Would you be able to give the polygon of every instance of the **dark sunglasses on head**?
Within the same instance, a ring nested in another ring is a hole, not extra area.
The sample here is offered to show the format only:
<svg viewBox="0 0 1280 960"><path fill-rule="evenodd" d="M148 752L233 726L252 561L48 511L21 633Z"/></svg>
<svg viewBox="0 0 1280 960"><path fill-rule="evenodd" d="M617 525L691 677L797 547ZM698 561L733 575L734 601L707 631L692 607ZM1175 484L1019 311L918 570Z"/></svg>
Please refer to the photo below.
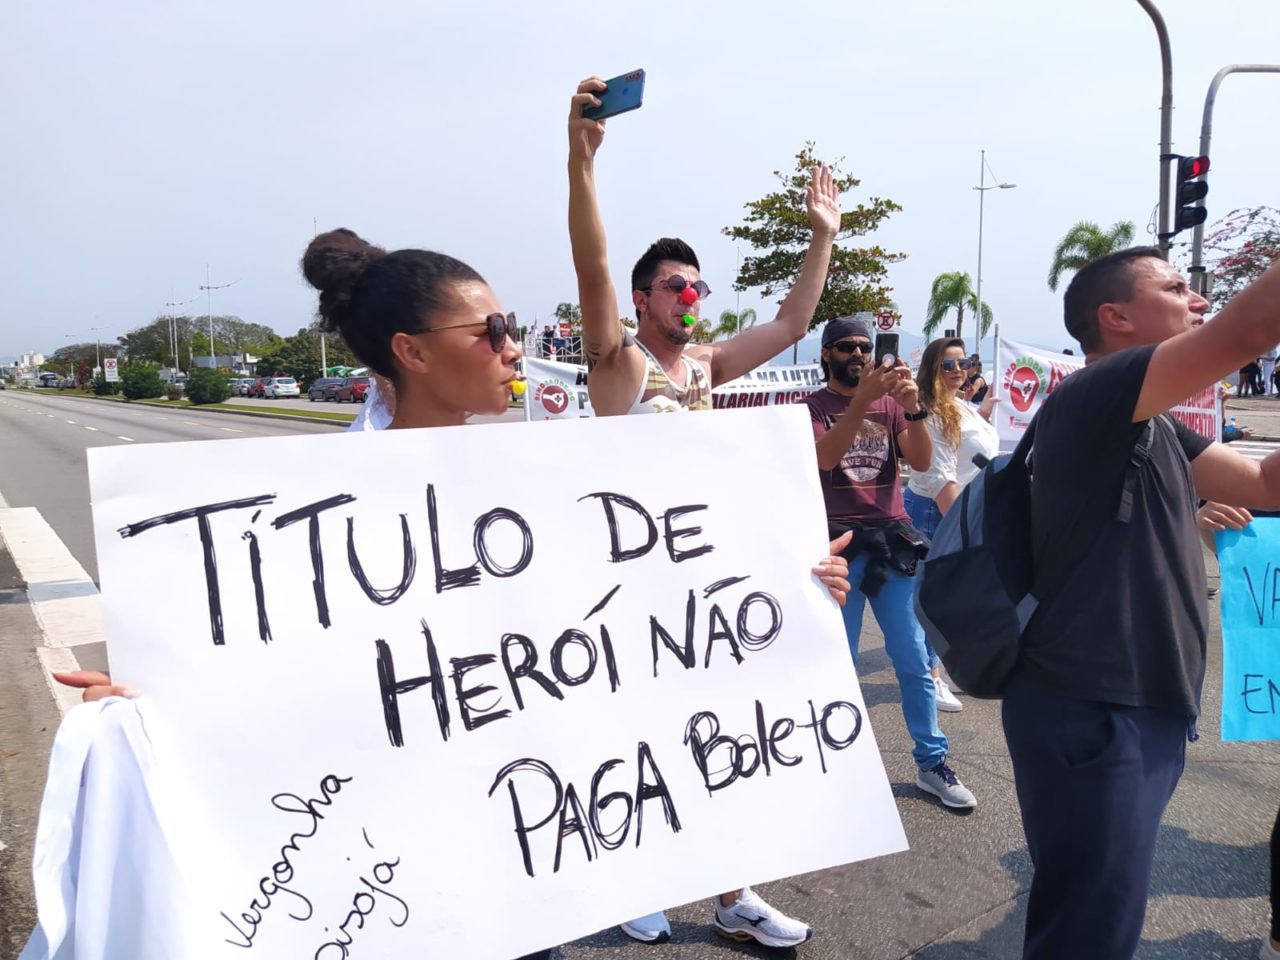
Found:
<svg viewBox="0 0 1280 960"><path fill-rule="evenodd" d="M495 353L502 352L507 337L519 344L519 331L515 314L511 313L504 315L499 312L486 316L483 321L470 321L442 326L435 326L423 332L430 333L442 330L472 326L485 325L490 345Z"/></svg>
<svg viewBox="0 0 1280 960"><path fill-rule="evenodd" d="M677 274L669 277L663 282L659 283L656 281L646 288L646 292L652 292L654 286L664 286L673 293L680 294L687 286L691 286L700 300L706 298L711 292L709 287L702 279L689 284L684 277Z"/></svg>
<svg viewBox="0 0 1280 960"><path fill-rule="evenodd" d="M833 343L828 348L842 354L852 354L855 350L865 355L871 354L874 348L871 342L845 340Z"/></svg>
<svg viewBox="0 0 1280 960"><path fill-rule="evenodd" d="M941 361L941 368L948 373L958 368L965 371L972 369L976 363L970 358L958 359L960 360L950 359L945 359Z"/></svg>

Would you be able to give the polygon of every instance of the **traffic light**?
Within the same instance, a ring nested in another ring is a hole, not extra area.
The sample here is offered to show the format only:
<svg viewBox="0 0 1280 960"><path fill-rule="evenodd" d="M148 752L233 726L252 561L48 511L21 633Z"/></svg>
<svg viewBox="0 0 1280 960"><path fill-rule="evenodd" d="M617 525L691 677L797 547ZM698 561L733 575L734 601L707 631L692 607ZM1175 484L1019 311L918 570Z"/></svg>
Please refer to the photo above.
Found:
<svg viewBox="0 0 1280 960"><path fill-rule="evenodd" d="M1202 224L1207 218L1207 209L1203 206L1194 206L1197 202L1203 200L1208 192L1208 185L1204 178L1209 169L1210 161L1208 156L1178 157L1176 192L1177 201L1174 233Z"/></svg>

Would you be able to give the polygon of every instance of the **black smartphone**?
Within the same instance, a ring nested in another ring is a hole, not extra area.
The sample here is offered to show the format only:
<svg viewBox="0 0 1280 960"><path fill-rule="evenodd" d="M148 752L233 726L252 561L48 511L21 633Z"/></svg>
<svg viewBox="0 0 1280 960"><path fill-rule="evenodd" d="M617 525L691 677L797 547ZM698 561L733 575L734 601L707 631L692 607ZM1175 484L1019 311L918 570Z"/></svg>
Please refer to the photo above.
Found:
<svg viewBox="0 0 1280 960"><path fill-rule="evenodd" d="M635 110L642 106L645 77L645 70L640 69L606 81L606 90L595 94L602 104L598 107L584 107L582 113L583 117L596 120L604 120L614 116Z"/></svg>
<svg viewBox="0 0 1280 960"><path fill-rule="evenodd" d="M899 335L895 333L878 333L875 338L874 357L876 366L883 365L887 358L890 365L896 365L899 359Z"/></svg>

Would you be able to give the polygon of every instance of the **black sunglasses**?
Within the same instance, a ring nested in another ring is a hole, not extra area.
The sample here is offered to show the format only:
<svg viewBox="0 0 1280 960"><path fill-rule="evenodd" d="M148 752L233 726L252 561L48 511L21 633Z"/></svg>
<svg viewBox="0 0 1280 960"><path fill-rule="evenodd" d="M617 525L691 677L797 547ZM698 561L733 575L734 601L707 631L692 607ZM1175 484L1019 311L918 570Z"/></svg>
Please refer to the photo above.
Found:
<svg viewBox="0 0 1280 960"><path fill-rule="evenodd" d="M675 294L681 293L687 286L691 286L700 300L710 295L711 291L708 285L702 280L695 281L691 284L687 282L683 276L676 274L669 276L662 285ZM645 288L645 292L652 292L653 286L658 285L656 281Z"/></svg>
<svg viewBox="0 0 1280 960"><path fill-rule="evenodd" d="M845 340L833 343L828 348L842 354L851 354L856 351L866 355L871 354L874 348L871 342Z"/></svg>
<svg viewBox="0 0 1280 960"><path fill-rule="evenodd" d="M950 372L958 368L966 371L972 369L976 363L971 358L957 359L945 359L941 361L941 367L943 371Z"/></svg>
<svg viewBox="0 0 1280 960"><path fill-rule="evenodd" d="M486 316L483 321L471 321L443 326L433 327L423 332L429 333L441 330L480 325L482 323L486 325L490 345L495 353L501 352L508 337L515 343L519 343L519 331L515 314L511 313L504 315L499 312Z"/></svg>

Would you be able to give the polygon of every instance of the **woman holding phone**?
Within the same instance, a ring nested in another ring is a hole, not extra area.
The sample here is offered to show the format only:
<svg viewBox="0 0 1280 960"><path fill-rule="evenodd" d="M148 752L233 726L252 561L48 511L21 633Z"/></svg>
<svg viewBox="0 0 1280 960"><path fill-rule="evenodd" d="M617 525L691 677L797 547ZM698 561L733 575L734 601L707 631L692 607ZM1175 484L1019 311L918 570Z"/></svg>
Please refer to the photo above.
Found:
<svg viewBox="0 0 1280 960"><path fill-rule="evenodd" d="M976 455L990 460L998 454L998 434L989 421L995 400L982 382L984 395L980 409L965 400L963 393L981 373L974 358L966 356L964 340L944 337L926 345L917 375L921 403L930 411L926 425L933 443L933 459L929 471L912 473L904 497L904 504L914 526L927 537L932 537L943 515L948 512L962 488L976 476L980 468L973 462ZM947 713L964 709L943 674L940 658L929 648L931 672L934 678L937 708Z"/></svg>

